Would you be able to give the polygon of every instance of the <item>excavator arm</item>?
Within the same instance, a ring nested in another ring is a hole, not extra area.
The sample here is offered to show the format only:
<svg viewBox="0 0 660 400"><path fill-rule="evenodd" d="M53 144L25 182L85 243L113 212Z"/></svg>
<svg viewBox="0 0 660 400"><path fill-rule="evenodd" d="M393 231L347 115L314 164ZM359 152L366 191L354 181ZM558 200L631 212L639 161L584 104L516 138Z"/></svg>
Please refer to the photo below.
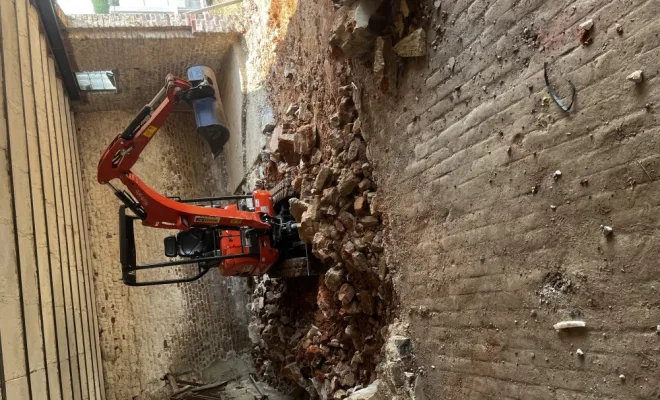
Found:
<svg viewBox="0 0 660 400"><path fill-rule="evenodd" d="M194 107L200 130L200 121L199 108L195 106L195 101L203 101L215 95L216 90L211 82L201 80L194 83L174 77L170 73L166 80L166 84L151 102L142 109L124 131L113 140L103 154L98 164L98 182L109 186L117 197L140 219L145 226L186 231L193 227L219 227L225 229L235 229L246 227L262 230L270 230L270 224L261 217L272 209L270 194L266 191L257 191L253 192L255 212L191 205L163 196L151 188L132 172L131 168L172 111L175 104L182 100ZM118 189L110 183L115 179L119 179L131 193ZM208 132L209 125L203 126Z"/></svg>

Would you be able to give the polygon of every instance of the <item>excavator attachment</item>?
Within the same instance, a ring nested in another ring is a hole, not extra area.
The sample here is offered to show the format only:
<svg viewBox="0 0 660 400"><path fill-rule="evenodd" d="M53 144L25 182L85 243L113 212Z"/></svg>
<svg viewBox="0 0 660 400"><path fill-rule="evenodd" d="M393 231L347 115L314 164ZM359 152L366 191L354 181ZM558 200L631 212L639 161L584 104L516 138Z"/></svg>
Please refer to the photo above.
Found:
<svg viewBox="0 0 660 400"><path fill-rule="evenodd" d="M217 156L222 150L229 138L230 133L226 126L227 126L223 105L218 89L216 77L214 72L210 67L202 65L196 65L188 68L187 73L188 80L192 85L192 89L185 93L184 100L190 104L194 111L196 119L197 131L210 145L213 155Z"/></svg>

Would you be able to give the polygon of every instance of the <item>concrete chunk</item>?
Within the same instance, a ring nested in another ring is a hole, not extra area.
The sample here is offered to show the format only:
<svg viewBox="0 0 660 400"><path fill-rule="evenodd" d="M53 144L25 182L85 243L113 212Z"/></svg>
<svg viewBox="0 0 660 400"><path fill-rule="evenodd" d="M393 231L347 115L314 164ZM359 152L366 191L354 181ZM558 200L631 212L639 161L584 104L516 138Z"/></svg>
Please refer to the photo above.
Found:
<svg viewBox="0 0 660 400"><path fill-rule="evenodd" d="M642 70L637 70L627 76L627 80L631 81L637 84L642 83L644 79L643 72Z"/></svg>
<svg viewBox="0 0 660 400"><path fill-rule="evenodd" d="M309 204L299 199L295 198L289 199L290 211L291 214L298 223L300 223L302 219L302 214L309 208Z"/></svg>
<svg viewBox="0 0 660 400"><path fill-rule="evenodd" d="M329 167L323 166L320 170L315 180L313 188L317 193L320 193L323 189L327 183L332 173L332 171Z"/></svg>
<svg viewBox="0 0 660 400"><path fill-rule="evenodd" d="M419 28L397 43L394 48L395 53L402 57L420 57L427 54L426 45L426 32L421 28Z"/></svg>

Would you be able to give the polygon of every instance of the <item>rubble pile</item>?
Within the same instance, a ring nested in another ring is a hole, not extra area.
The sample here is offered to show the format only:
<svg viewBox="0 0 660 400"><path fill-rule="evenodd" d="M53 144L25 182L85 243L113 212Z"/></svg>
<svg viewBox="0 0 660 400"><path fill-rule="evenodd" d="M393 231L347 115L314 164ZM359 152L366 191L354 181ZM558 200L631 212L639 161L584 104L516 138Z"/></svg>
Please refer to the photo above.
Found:
<svg viewBox="0 0 660 400"><path fill-rule="evenodd" d="M250 338L254 345L254 356L261 374L267 378L283 377L322 399L341 399L373 382L384 340L384 328L389 321L392 289L383 254L383 217L377 190L378 186L369 157L362 125L355 105L359 94L352 84L340 88L336 111L321 123L319 113L312 113L304 102L287 106L270 139L263 186L270 187L284 177L290 178L299 197L290 201L291 213L299 224L299 233L302 240L312 244L312 253L329 268L322 277L282 280L265 277L257 279L251 305L253 317L250 327ZM324 133L319 134L318 125L322 126Z"/></svg>
<svg viewBox="0 0 660 400"><path fill-rule="evenodd" d="M321 33L329 51L309 52L293 41L281 45L283 50L271 72L270 98L278 112L278 122L263 130L269 140L262 154L263 188L270 188L284 179L290 179L298 197L290 201L291 213L299 224L300 238L312 245L312 253L328 268L323 276L313 278L273 279L266 276L254 279L251 322L249 332L256 366L264 379L281 389L303 388L314 399L371 399L376 391L405 399L419 398L419 374L412 355L387 351L393 333L393 289L384 254L387 221L378 192L378 179L370 154L370 132L365 123L366 113L360 118L362 94L351 78L353 68L372 67L377 87L384 93L396 89L398 69L403 61L427 54L425 9L418 2L402 0L356 0L336 2L330 32ZM396 331L397 341L406 333ZM298 17L304 18L305 12L299 10Z"/></svg>
<svg viewBox="0 0 660 400"><path fill-rule="evenodd" d="M355 0L337 2L330 43L334 58L354 59L371 58L374 81L383 93L393 92L397 84L400 65L407 59L414 59L427 55L427 31L429 24L429 16L440 10L439 4L429 11L422 2L411 0ZM432 45L437 49L437 42L442 36L442 26L438 24L436 39Z"/></svg>

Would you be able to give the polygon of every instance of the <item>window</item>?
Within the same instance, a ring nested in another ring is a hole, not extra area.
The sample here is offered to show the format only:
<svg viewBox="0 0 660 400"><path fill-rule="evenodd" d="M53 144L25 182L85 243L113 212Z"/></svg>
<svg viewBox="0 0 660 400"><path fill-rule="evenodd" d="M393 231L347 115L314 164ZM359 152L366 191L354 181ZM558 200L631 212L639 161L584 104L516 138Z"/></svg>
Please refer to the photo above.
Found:
<svg viewBox="0 0 660 400"><path fill-rule="evenodd" d="M84 92L117 92L115 77L113 71L86 71L82 72L76 72L77 82L80 90Z"/></svg>

